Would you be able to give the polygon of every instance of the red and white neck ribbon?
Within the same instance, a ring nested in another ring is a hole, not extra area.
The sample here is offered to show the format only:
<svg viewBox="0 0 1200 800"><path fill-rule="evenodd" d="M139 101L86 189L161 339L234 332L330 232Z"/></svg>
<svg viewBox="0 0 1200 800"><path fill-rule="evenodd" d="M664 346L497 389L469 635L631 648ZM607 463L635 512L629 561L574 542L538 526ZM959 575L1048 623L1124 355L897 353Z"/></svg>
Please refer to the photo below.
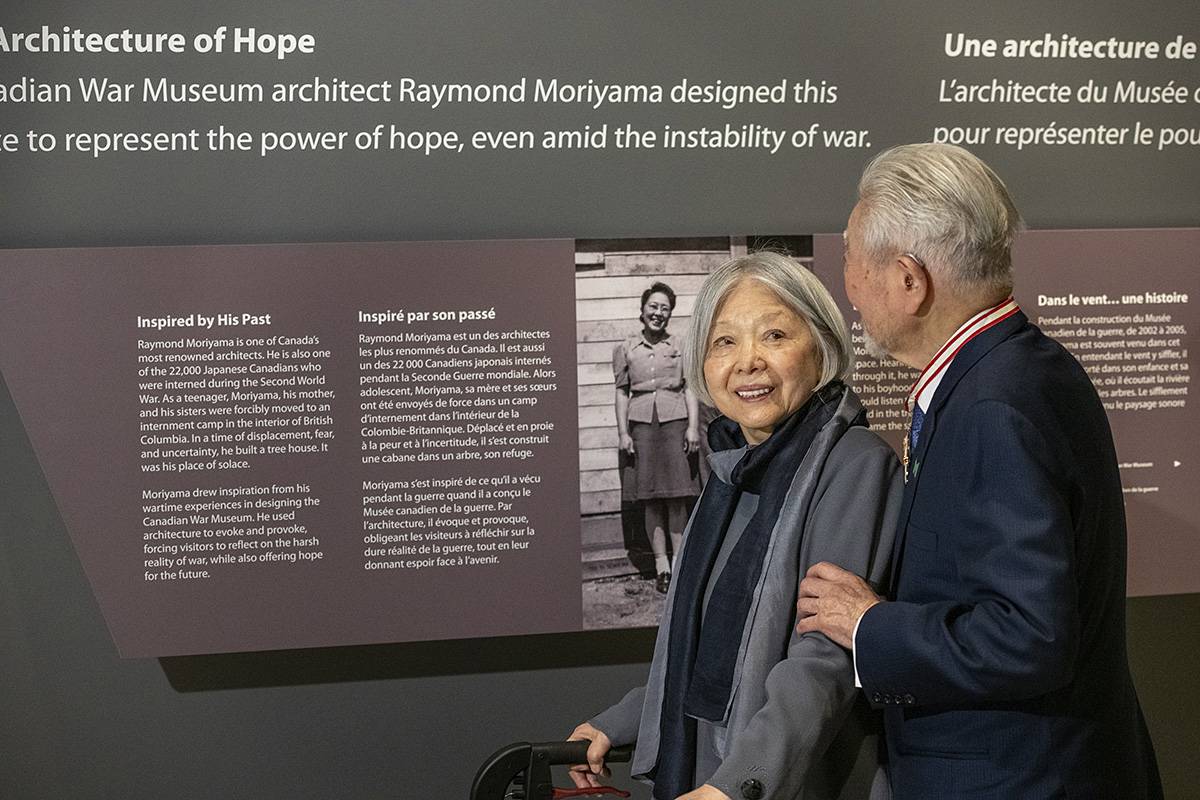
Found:
<svg viewBox="0 0 1200 800"><path fill-rule="evenodd" d="M1019 308L1012 297L1004 302L981 312L966 322L942 347L922 372L905 401L905 411L911 413L913 403L918 403L924 409L928 409L936 388L950 363L965 344L980 333L1018 312Z"/></svg>

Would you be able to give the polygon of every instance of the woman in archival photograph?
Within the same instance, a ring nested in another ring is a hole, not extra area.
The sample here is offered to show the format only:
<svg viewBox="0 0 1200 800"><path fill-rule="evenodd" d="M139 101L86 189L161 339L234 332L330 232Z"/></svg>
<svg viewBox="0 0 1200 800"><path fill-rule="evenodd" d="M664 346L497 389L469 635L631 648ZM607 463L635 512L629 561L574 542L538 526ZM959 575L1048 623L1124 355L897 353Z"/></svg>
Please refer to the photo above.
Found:
<svg viewBox="0 0 1200 800"><path fill-rule="evenodd" d="M699 408L695 395L687 388L683 373L683 353L667 328L676 304L676 295L669 285L656 281L640 297L642 331L614 346L615 407L620 449L633 463L634 498L643 504L646 531L653 551L656 590L666 594L671 580L673 555L677 555L688 513L688 501L700 494L696 459L689 457L699 449ZM668 552L668 536L672 546Z"/></svg>

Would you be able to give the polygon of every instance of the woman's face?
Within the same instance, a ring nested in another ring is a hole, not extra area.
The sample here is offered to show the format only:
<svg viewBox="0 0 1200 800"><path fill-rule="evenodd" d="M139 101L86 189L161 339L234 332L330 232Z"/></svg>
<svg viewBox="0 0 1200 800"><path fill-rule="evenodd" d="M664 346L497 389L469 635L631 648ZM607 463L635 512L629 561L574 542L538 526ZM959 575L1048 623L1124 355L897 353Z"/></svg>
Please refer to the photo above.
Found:
<svg viewBox="0 0 1200 800"><path fill-rule="evenodd" d="M776 293L758 280L748 279L736 284L718 307L707 342L704 370L707 389L720 411L739 425L748 443L756 445L765 441L777 425L801 407L814 392L822 372L821 356L806 322L778 297Z"/></svg>
<svg viewBox="0 0 1200 800"><path fill-rule="evenodd" d="M640 318L646 331L653 333L661 333L665 331L669 322L672 312L670 300L666 294L661 292L654 292L648 297L646 302L643 306Z"/></svg>

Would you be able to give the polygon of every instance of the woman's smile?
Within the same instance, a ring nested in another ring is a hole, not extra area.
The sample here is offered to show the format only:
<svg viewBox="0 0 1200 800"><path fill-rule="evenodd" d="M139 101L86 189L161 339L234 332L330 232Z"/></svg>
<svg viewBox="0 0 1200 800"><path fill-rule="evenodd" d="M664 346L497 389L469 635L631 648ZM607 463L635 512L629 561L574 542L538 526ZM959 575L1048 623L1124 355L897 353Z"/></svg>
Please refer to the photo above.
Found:
<svg viewBox="0 0 1200 800"><path fill-rule="evenodd" d="M763 397L772 391L774 387L753 387L751 388L743 388L736 390L738 396L747 401L756 400Z"/></svg>

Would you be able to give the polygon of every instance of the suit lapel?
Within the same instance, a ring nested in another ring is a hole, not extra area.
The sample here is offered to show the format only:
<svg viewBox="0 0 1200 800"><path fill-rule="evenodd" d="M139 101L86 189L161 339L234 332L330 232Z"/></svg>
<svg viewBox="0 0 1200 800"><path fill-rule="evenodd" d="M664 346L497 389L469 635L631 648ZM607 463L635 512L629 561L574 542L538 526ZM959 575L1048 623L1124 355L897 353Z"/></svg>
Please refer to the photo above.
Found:
<svg viewBox="0 0 1200 800"><path fill-rule="evenodd" d="M922 476L921 464L936 432L938 415L962 377L991 350L1028 324L1028 317L1019 311L1010 317L981 332L965 344L951 362L934 395L930 408L926 410L917 443L911 454L910 476L904 487L904 492L893 549L892 585L889 596L894 598L898 584L904 552L904 541L913 504Z"/></svg>

